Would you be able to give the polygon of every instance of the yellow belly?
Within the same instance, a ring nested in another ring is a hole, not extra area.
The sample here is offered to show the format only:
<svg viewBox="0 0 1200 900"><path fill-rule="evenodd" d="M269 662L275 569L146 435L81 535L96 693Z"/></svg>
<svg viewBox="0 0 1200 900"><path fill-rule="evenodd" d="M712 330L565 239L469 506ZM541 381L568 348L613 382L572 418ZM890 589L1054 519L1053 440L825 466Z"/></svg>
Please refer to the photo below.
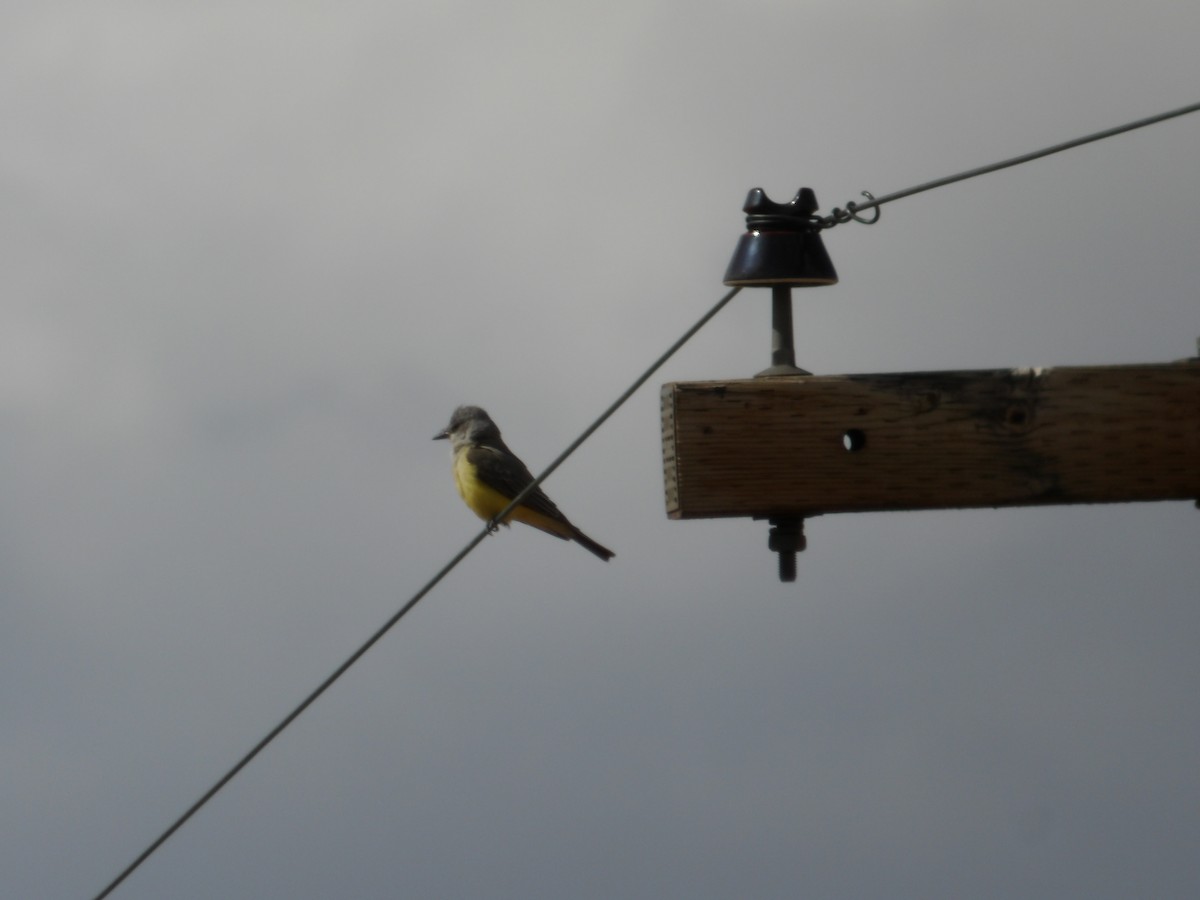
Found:
<svg viewBox="0 0 1200 900"><path fill-rule="evenodd" d="M475 467L467 460L466 452L457 454L453 468L456 485L466 505L482 520L491 521L508 505L512 498L505 495L485 484L477 477ZM507 515L503 523L508 525L513 519L565 539L570 537L570 528L563 523L522 505Z"/></svg>

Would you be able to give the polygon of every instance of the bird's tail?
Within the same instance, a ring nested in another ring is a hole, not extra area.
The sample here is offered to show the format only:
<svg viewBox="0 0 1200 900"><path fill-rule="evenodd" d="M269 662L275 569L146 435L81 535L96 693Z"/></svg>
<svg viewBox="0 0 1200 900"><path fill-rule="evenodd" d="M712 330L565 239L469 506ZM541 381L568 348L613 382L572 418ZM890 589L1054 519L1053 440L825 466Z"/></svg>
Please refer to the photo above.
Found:
<svg viewBox="0 0 1200 900"><path fill-rule="evenodd" d="M573 526L571 528L571 538L593 554L605 561L607 561L616 555L615 553L590 538L577 528Z"/></svg>

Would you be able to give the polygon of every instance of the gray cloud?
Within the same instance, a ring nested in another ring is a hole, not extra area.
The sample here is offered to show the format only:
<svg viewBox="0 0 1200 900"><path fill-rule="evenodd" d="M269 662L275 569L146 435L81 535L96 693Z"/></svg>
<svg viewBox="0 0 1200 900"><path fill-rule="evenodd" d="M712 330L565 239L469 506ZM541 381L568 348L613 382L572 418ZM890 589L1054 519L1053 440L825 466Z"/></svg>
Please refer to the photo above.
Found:
<svg viewBox="0 0 1200 900"><path fill-rule="evenodd" d="M749 187L783 198L809 184L827 209L870 189L880 194L1196 100L1198 13L1174 4L761 3L395 4L11 5L0 14L0 215L4 289L0 309L0 597L0 753L5 762L0 878L5 896L90 897L391 614L479 527L455 496L444 448L428 440L458 402L485 404L531 468L543 466L718 297ZM521 527L491 539L116 893L117 897L1190 897L1198 880L1196 512L1190 504L833 517L813 521L797 585L778 585L762 522L666 522L662 503L657 384L750 375L767 363L768 303L747 290L549 481L548 491L578 524L619 553L611 565ZM1194 352L1194 153L1200 121L1193 116L888 206L878 227L840 226L825 237L843 282L796 296L799 362L824 373L1160 361Z"/></svg>

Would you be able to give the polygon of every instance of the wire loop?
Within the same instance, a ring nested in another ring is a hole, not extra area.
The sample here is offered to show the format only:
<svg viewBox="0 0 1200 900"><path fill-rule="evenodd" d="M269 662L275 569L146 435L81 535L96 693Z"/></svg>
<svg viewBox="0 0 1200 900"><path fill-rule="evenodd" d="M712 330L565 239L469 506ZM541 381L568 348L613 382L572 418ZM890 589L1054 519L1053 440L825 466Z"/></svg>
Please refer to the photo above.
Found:
<svg viewBox="0 0 1200 900"><path fill-rule="evenodd" d="M872 225L879 221L881 214L880 206L875 197L871 192L865 190L860 193L869 201L864 205L854 201L849 201L846 205L846 209L834 208L827 217L814 216L814 220L819 228L827 228L854 221L867 225ZM861 209L874 209L873 217L868 219L858 214Z"/></svg>
<svg viewBox="0 0 1200 900"><path fill-rule="evenodd" d="M881 214L881 207L877 205L867 208L872 208L874 213L873 217L869 219L864 218L856 213L861 208L858 203L854 201L847 202L847 211L853 220L862 224L871 225L879 221ZM865 190L860 193L870 201L874 201L875 197L871 192Z"/></svg>

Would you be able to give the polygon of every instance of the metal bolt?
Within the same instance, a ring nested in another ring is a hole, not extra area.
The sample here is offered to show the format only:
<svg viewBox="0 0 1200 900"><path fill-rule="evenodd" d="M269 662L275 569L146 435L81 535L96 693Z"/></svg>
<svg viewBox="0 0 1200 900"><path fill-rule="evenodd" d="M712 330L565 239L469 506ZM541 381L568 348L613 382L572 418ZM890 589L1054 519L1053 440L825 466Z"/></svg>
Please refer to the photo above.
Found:
<svg viewBox="0 0 1200 900"><path fill-rule="evenodd" d="M796 578L796 554L806 548L806 539L803 532L803 517L775 517L768 520L771 526L769 534L768 546L770 550L779 554L779 577L781 582L794 582Z"/></svg>

